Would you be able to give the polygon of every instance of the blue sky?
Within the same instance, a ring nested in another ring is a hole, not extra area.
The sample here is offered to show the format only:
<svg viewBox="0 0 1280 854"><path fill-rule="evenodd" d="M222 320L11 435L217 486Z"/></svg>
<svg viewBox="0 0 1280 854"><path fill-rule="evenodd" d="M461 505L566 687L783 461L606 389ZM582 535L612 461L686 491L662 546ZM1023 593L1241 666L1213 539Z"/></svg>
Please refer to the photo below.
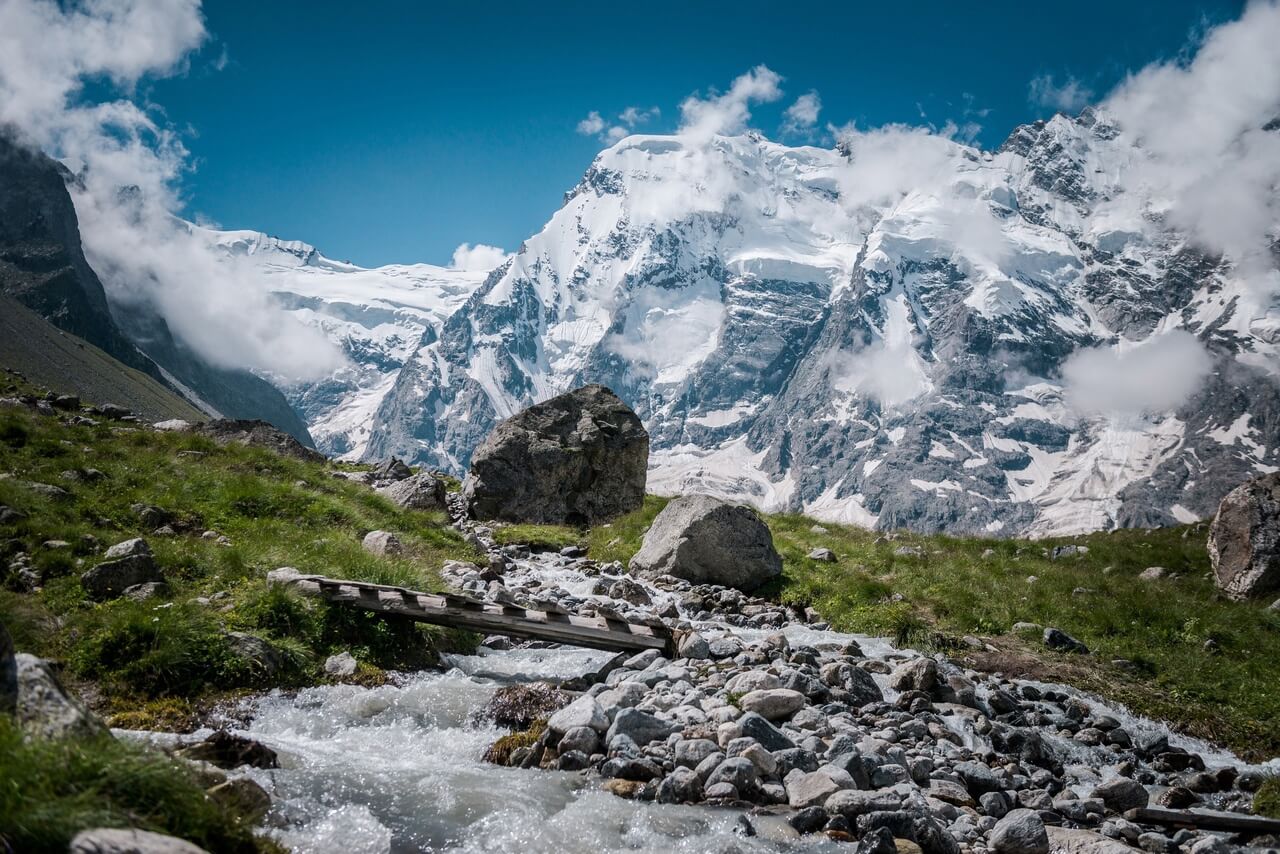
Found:
<svg viewBox="0 0 1280 854"><path fill-rule="evenodd" d="M188 216L203 216L227 228L249 228L313 243L330 256L366 265L419 261L446 263L460 242L488 243L512 250L546 221L604 143L575 129L592 110L611 121L627 107L658 108L662 115L636 127L644 132L670 132L679 122L679 103L693 92L727 88L734 78L761 62L785 77L782 100L753 109L752 126L781 141L803 143L805 135L783 133L784 111L797 97L815 89L823 104L817 127L856 121L861 128L891 123L979 125L976 142L993 148L1018 124L1052 114L1051 97L1071 84L1100 96L1128 72L1185 49L1203 26L1239 16L1243 2L1206 2L1026 4L1020 3L780 4L776 3L466 4L283 2L249 3L213 0L203 6L211 37L183 75L148 84L145 95L183 135L196 167L183 181ZM1036 79L1054 83L1046 100L1032 97Z"/></svg>

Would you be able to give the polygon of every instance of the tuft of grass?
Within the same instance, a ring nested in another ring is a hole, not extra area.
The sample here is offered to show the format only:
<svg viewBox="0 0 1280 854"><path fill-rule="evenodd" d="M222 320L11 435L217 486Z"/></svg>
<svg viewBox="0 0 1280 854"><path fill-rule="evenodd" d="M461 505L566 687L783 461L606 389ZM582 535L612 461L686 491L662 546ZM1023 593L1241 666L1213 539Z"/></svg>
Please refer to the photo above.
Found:
<svg viewBox="0 0 1280 854"><path fill-rule="evenodd" d="M252 852L273 850L269 842L259 843L252 832L252 818L208 797L189 764L106 736L52 740L26 739L13 722L0 716L0 848L16 851L65 851L76 832L93 827L133 827L178 836L211 851Z"/></svg>
<svg viewBox="0 0 1280 854"><path fill-rule="evenodd" d="M1280 819L1280 776L1269 776L1263 782L1261 786L1254 794L1252 809L1255 814L1272 818Z"/></svg>
<svg viewBox="0 0 1280 854"><path fill-rule="evenodd" d="M546 719L535 720L528 729L502 736L489 747L483 757L484 761L497 765L506 766L510 764L512 755L516 750L526 747L532 747L542 735L546 728Z"/></svg>
<svg viewBox="0 0 1280 854"><path fill-rule="evenodd" d="M582 545L586 540L585 531L568 526L529 524L510 524L494 528L494 537L499 543L506 544L510 543L527 545L535 551L559 550L569 546Z"/></svg>
<svg viewBox="0 0 1280 854"><path fill-rule="evenodd" d="M639 549L643 536L657 515L669 502L669 498L647 495L641 508L592 529L588 534L587 541L590 556L602 562L619 561L625 566Z"/></svg>

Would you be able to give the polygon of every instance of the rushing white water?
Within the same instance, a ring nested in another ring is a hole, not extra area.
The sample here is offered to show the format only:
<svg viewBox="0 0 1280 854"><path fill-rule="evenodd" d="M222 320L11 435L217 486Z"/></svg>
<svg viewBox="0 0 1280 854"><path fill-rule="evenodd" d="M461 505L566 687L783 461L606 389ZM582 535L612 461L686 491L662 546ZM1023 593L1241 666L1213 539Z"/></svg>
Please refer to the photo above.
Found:
<svg viewBox="0 0 1280 854"><path fill-rule="evenodd" d="M259 699L256 717L245 733L278 751L281 769L247 771L274 796L279 839L296 852L343 852L347 854L423 851L492 852L754 852L800 848L809 851L835 850L837 845L810 837L801 843L780 821L756 823L761 835L747 839L735 833L738 812L638 803L616 798L579 774L502 768L481 762L482 753L503 731L472 718L499 684L455 668L445 673L419 673L400 685L369 689L352 686L311 688L292 696L278 693ZM566 664L581 664L581 651L522 651L491 654L460 663L485 671L501 660L511 672L524 662L527 676L561 675Z"/></svg>

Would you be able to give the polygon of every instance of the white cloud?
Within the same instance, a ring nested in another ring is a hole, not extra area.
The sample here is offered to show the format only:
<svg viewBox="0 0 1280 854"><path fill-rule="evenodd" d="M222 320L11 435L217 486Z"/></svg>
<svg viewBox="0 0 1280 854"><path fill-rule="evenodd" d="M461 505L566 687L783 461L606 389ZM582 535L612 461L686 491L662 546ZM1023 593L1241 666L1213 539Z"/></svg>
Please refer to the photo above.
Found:
<svg viewBox="0 0 1280 854"><path fill-rule="evenodd" d="M1063 364L1064 398L1073 411L1084 415L1137 416L1174 410L1188 399L1200 386L1212 368L1212 359L1198 340L1191 334L1181 330L1157 333L1137 345L1123 340L1118 345L1079 349Z"/></svg>
<svg viewBox="0 0 1280 854"><path fill-rule="evenodd" d="M155 306L177 336L210 362L226 367L250 367L292 377L316 376L341 364L341 353L318 331L305 326L276 306L265 284L242 269L222 264L211 248L172 214L181 208L176 185L189 164L180 137L129 96L143 78L178 73L207 36L198 0L94 0L64 5L47 0L0 0L0 125L15 128L24 141L64 160L81 180L73 193L86 255L116 304L145 303ZM94 103L81 98L85 79L108 79L124 96Z"/></svg>
<svg viewBox="0 0 1280 854"><path fill-rule="evenodd" d="M579 134L586 135L594 135L602 131L606 124L598 111L590 111L588 116L579 122L576 129Z"/></svg>
<svg viewBox="0 0 1280 854"><path fill-rule="evenodd" d="M450 265L452 269L463 271L488 271L496 268L507 261L512 256L501 248L484 244L476 244L462 243L454 251Z"/></svg>
<svg viewBox="0 0 1280 854"><path fill-rule="evenodd" d="M705 99L691 94L680 106L682 117L679 133L695 143L707 142L715 135L732 135L744 132L751 117L751 104L776 101L783 95L780 86L783 78L765 65L759 65L735 79L727 92L722 94L711 91Z"/></svg>
<svg viewBox="0 0 1280 854"><path fill-rule="evenodd" d="M1090 102L1094 93L1080 81L1070 76L1061 84L1057 84L1053 75L1045 74L1033 79L1029 84L1028 97L1033 104L1069 114L1075 114Z"/></svg>
<svg viewBox="0 0 1280 854"><path fill-rule="evenodd" d="M629 106L617 115L618 123L606 122L599 111L591 111L586 118L577 124L577 133L590 136L598 135L602 142L611 145L626 137L638 126L660 116L660 110L656 106L645 109L634 106Z"/></svg>
<svg viewBox="0 0 1280 854"><path fill-rule="evenodd" d="M822 106L820 97L816 91L811 91L798 97L794 103L788 107L785 113L784 131L793 132L807 131L815 127Z"/></svg>
<svg viewBox="0 0 1280 854"><path fill-rule="evenodd" d="M1280 115L1280 62L1276 59L1280 37L1280 4L1272 0L1249 4L1240 19L1209 30L1192 58L1153 64L1126 79L1102 104L1128 135L1152 155L1134 169L1155 213L1164 212L1171 225L1190 231L1199 244L1232 257L1249 274L1275 267L1269 256L1270 237L1280 220L1280 132L1261 129Z"/></svg>
<svg viewBox="0 0 1280 854"><path fill-rule="evenodd" d="M851 210L868 205L881 206L893 204L912 191L942 195L954 177L960 147L948 136L957 130L952 125L937 133L928 128L899 125L888 125L864 132L851 125L828 128L848 158L848 166L837 175L842 204Z"/></svg>

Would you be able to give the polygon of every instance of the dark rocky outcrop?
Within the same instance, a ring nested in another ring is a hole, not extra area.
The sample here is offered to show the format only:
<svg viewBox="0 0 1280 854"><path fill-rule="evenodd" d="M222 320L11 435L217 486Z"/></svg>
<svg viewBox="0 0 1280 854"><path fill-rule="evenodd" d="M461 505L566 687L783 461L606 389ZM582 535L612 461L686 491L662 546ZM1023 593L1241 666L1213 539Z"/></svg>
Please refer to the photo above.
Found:
<svg viewBox="0 0 1280 854"><path fill-rule="evenodd" d="M632 571L643 576L670 575L697 583L712 583L751 591L782 572L782 560L774 547L770 530L753 510L706 495L691 495L672 500L655 518L630 566Z"/></svg>
<svg viewBox="0 0 1280 854"><path fill-rule="evenodd" d="M1218 588L1233 599L1244 599L1280 590L1280 471L1248 481L1228 493L1222 501L1210 528L1208 548Z"/></svg>
<svg viewBox="0 0 1280 854"><path fill-rule="evenodd" d="M649 445L648 435L636 414L609 389L599 385L588 385L531 407L500 423L475 453L462 491L471 514L476 518L548 524L594 524L641 507L644 495Z"/></svg>

